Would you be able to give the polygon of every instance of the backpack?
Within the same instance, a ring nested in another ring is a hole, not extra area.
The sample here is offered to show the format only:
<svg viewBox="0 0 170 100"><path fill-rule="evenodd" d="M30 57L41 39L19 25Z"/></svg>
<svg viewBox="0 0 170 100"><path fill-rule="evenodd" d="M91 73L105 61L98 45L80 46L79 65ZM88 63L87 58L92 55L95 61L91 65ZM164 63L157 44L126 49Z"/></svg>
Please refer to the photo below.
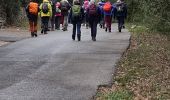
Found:
<svg viewBox="0 0 170 100"><path fill-rule="evenodd" d="M66 2L61 2L61 10L64 11L68 11L68 9L67 6L68 8L68 3Z"/></svg>
<svg viewBox="0 0 170 100"><path fill-rule="evenodd" d="M89 1L84 1L84 9L87 10L89 3Z"/></svg>
<svg viewBox="0 0 170 100"><path fill-rule="evenodd" d="M89 15L92 16L97 15L97 8L95 4L91 4L89 7Z"/></svg>
<svg viewBox="0 0 170 100"><path fill-rule="evenodd" d="M112 6L110 2L108 2L104 4L103 9L105 12L111 12Z"/></svg>
<svg viewBox="0 0 170 100"><path fill-rule="evenodd" d="M30 2L29 7L29 13L35 15L39 14L38 13L38 4L33 2Z"/></svg>
<svg viewBox="0 0 170 100"><path fill-rule="evenodd" d="M57 5L56 8L56 13L61 13L61 11Z"/></svg>
<svg viewBox="0 0 170 100"><path fill-rule="evenodd" d="M80 16L81 12L81 8L80 5L73 5L72 8L72 15L75 16Z"/></svg>
<svg viewBox="0 0 170 100"><path fill-rule="evenodd" d="M123 10L124 6L124 4L120 3L122 4L117 4L116 7L117 12L123 12L124 8Z"/></svg>
<svg viewBox="0 0 170 100"><path fill-rule="evenodd" d="M45 14L47 14L49 9L48 8L48 3L43 3L42 6L42 12Z"/></svg>

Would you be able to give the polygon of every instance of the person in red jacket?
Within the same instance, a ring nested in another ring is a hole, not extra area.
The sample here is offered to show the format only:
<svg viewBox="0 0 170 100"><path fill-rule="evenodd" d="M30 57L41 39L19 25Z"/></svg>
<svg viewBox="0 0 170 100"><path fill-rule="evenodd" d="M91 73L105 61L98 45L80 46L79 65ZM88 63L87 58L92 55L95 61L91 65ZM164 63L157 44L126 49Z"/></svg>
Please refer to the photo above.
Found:
<svg viewBox="0 0 170 100"><path fill-rule="evenodd" d="M63 15L61 15L60 2L57 2L55 6L56 6L55 19L55 29L60 30L61 16Z"/></svg>

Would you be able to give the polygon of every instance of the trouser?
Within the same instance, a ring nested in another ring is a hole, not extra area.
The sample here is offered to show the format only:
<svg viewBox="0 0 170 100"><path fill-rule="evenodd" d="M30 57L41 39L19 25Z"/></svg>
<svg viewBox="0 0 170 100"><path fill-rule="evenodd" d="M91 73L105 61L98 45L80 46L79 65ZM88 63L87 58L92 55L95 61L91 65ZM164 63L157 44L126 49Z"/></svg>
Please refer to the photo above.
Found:
<svg viewBox="0 0 170 100"><path fill-rule="evenodd" d="M52 16L51 21L51 29L54 30L55 18L55 16Z"/></svg>
<svg viewBox="0 0 170 100"><path fill-rule="evenodd" d="M30 29L31 33L36 32L37 32L37 20L35 21L29 21Z"/></svg>
<svg viewBox="0 0 170 100"><path fill-rule="evenodd" d="M119 16L117 17L118 23L118 29L121 29L124 24L124 17L123 16Z"/></svg>
<svg viewBox="0 0 170 100"><path fill-rule="evenodd" d="M77 30L77 37L80 37L81 35L81 23L79 22L75 23L73 23L73 32L72 36L75 37L76 35L76 28Z"/></svg>
<svg viewBox="0 0 170 100"><path fill-rule="evenodd" d="M46 33L48 30L48 28L49 16L44 16L46 17L41 17L42 25L43 32Z"/></svg>
<svg viewBox="0 0 170 100"><path fill-rule="evenodd" d="M93 21L89 23L91 27L91 36L92 38L96 38L97 30L97 22L95 21Z"/></svg>
<svg viewBox="0 0 170 100"><path fill-rule="evenodd" d="M87 29L89 25L88 26L89 22L88 24L88 13L86 11L85 15L84 22L86 26Z"/></svg>
<svg viewBox="0 0 170 100"><path fill-rule="evenodd" d="M100 22L100 24L104 29L105 27L104 15L102 14Z"/></svg>
<svg viewBox="0 0 170 100"><path fill-rule="evenodd" d="M108 28L110 32L111 30L111 26L112 16L108 15L109 16L105 16L105 20L106 28Z"/></svg>
<svg viewBox="0 0 170 100"><path fill-rule="evenodd" d="M66 16L68 15L64 16L63 29L63 30L67 30L68 22L68 16Z"/></svg>
<svg viewBox="0 0 170 100"><path fill-rule="evenodd" d="M60 29L61 17L62 16L56 16L55 19L55 29Z"/></svg>

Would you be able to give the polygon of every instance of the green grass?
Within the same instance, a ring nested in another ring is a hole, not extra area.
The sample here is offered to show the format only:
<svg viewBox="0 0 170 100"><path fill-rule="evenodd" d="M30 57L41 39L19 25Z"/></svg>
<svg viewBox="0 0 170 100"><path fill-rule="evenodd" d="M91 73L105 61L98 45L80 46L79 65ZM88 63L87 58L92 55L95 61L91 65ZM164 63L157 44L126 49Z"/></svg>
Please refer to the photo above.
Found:
<svg viewBox="0 0 170 100"><path fill-rule="evenodd" d="M134 100L132 99L133 95L132 93L126 90L117 90L119 91L115 91L108 94L106 94L98 93L96 96L99 98L96 100Z"/></svg>

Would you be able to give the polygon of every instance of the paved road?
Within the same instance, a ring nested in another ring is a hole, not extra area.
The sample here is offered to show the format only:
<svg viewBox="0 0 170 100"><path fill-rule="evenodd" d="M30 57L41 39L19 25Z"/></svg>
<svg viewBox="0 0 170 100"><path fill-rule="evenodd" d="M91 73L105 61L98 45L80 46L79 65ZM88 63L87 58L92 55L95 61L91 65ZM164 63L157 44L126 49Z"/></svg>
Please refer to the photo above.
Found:
<svg viewBox="0 0 170 100"><path fill-rule="evenodd" d="M64 32L58 31L51 32L47 35L41 35L36 38L30 38L19 41L11 44L4 47L0 47L0 100L89 100L95 93L98 85L108 84L111 82L115 64L129 45L130 34L124 29L122 33L118 33L116 30L111 33L107 33L101 29L98 30L97 41L93 43L90 36L90 30L83 27L82 30L82 42L72 41L71 36L71 31ZM73 29L69 25L69 30ZM115 28L113 29L117 29L115 24Z"/></svg>

